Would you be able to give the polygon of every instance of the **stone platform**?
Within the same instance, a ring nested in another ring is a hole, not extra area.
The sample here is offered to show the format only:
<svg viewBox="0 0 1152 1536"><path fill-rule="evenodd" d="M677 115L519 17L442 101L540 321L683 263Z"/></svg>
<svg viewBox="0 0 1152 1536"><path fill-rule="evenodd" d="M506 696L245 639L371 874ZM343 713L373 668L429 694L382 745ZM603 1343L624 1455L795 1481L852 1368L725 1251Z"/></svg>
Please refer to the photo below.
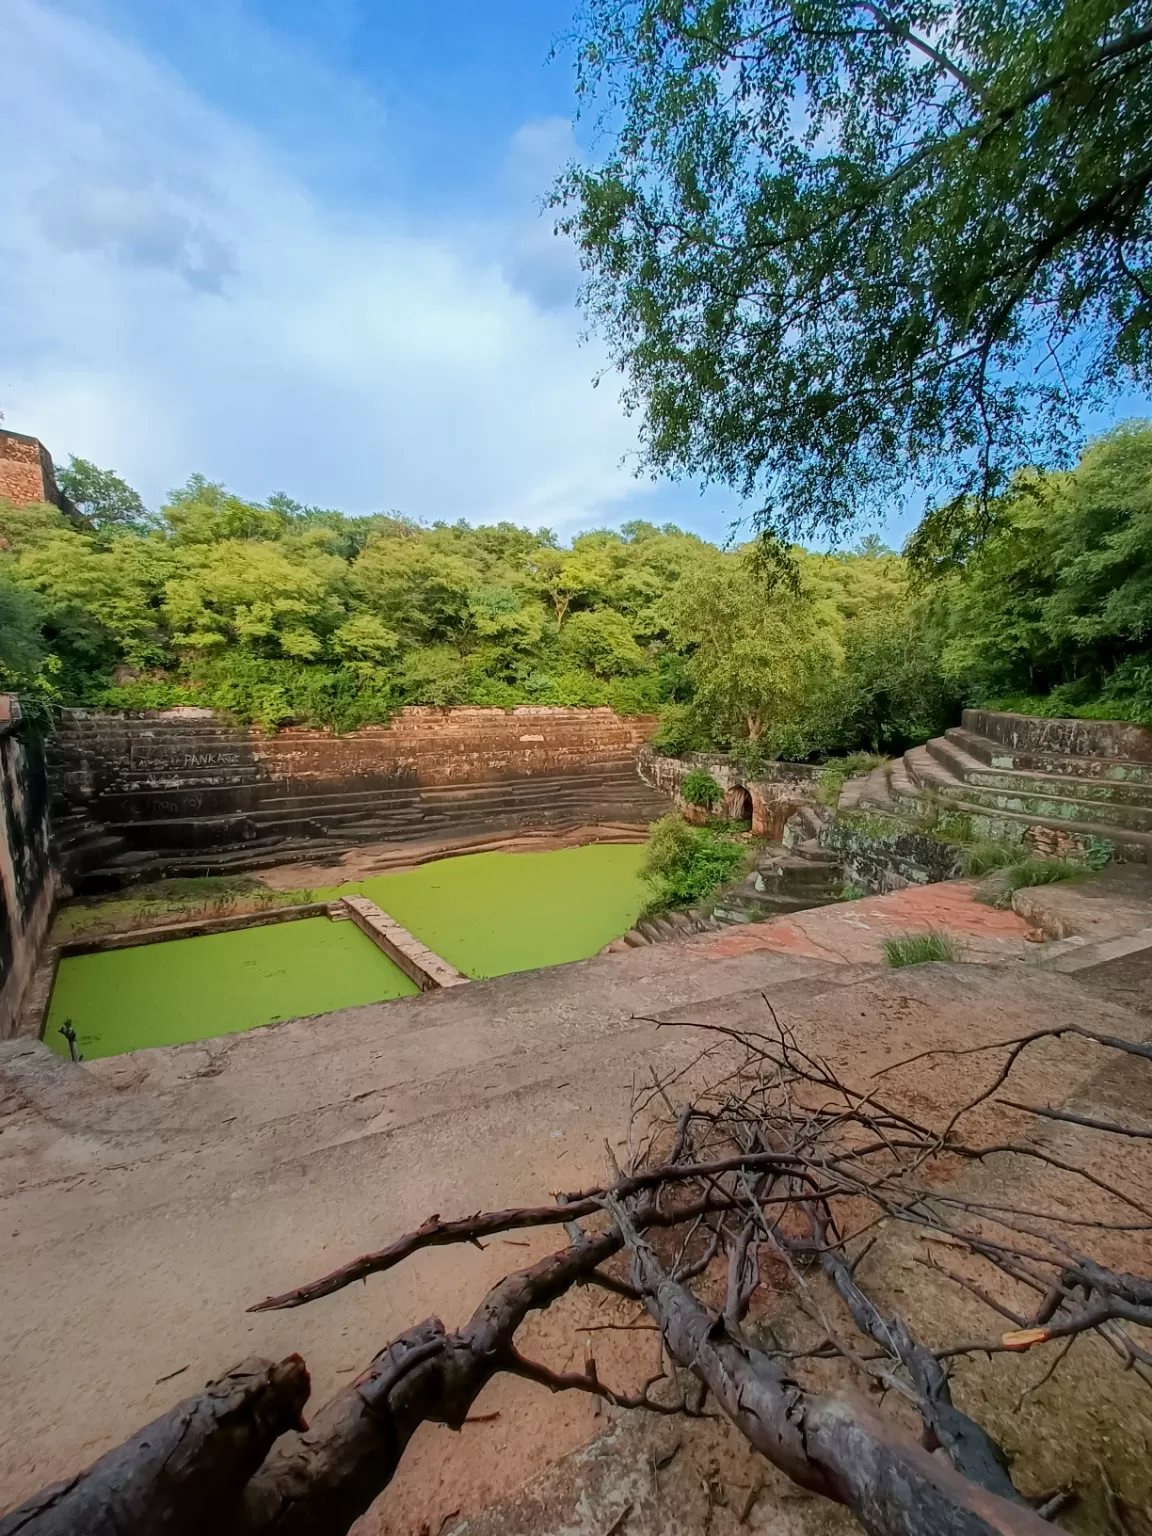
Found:
<svg viewBox="0 0 1152 1536"><path fill-rule="evenodd" d="M1039 962L1067 955L1071 927L1088 924L1077 958L1088 963L1100 935L1152 927L1152 892L1133 883L1137 870L1092 903L1090 881L1073 889L1046 888L1060 911L996 912L978 902L970 882L906 891L653 947L268 1027L243 1034L72 1066L33 1041L0 1046L1 1353L6 1383L0 1398L0 1507L79 1467L240 1356L301 1351L309 1362L317 1403L346 1382L388 1338L432 1311L456 1325L497 1278L549 1249L551 1232L498 1240L483 1249L430 1250L390 1274L295 1312L248 1314L246 1307L416 1226L428 1216L527 1203L602 1177L605 1139L624 1157L632 1094L651 1069L689 1069L700 1048L699 1025L762 1027L770 1005L804 1046L858 1077L929 1045L999 1039L1041 1022L1093 1019L1134 1037L1152 1028L1138 1013L1144 951L1131 953L1111 990L1092 991L1091 963L1068 978ZM426 1425L410 1449L400 1476L362 1523L363 1532L413 1536L475 1516L477 1536L497 1529L574 1531L602 1536L632 1479L650 1476L654 1428L602 1419L587 1400L498 1378L460 1435ZM582 1291L530 1321L525 1346L563 1368L577 1363L595 1303ZM961 938L968 964L886 971L879 963L885 937L932 926ZM607 1334L596 1352L606 1379L622 1379L648 1365L644 1334ZM699 1487L703 1457L741 1454L709 1427L666 1481L672 1491L687 1468ZM753 1529L776 1530L810 1511L770 1491L748 1520ZM1086 1070L1075 1058L1069 1068L1047 1066L1023 1088L1060 1100ZM955 1077L937 1071L916 1084L921 1113L940 1111L958 1092ZM637 1532L683 1528L647 1493L637 1506ZM1058 926L1063 936L1048 945L1027 938ZM480 1511L510 1498L499 1520ZM684 1519L699 1499L684 1492Z"/></svg>

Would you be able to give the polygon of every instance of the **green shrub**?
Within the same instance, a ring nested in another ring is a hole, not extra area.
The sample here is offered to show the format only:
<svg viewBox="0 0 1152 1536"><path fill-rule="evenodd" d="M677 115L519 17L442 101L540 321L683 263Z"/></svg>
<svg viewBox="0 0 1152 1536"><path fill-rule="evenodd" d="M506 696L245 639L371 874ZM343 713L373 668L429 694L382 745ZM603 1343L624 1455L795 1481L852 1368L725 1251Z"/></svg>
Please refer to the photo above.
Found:
<svg viewBox="0 0 1152 1536"><path fill-rule="evenodd" d="M659 752L673 756L679 756L689 751L705 750L712 745L693 708L683 703L671 702L661 707L657 729L651 739L652 746Z"/></svg>
<svg viewBox="0 0 1152 1536"><path fill-rule="evenodd" d="M961 957L949 935L936 930L918 934L905 934L885 941L884 949L888 967L899 968L923 963L956 961Z"/></svg>
<svg viewBox="0 0 1152 1536"><path fill-rule="evenodd" d="M709 808L718 803L723 797L723 790L711 773L704 769L695 769L685 775L680 784L680 795L690 805Z"/></svg>
<svg viewBox="0 0 1152 1536"><path fill-rule="evenodd" d="M693 827L673 812L652 824L641 873L651 893L644 910L651 914L673 907L684 907L705 899L732 877L745 861L746 851L742 845L709 828Z"/></svg>
<svg viewBox="0 0 1152 1536"><path fill-rule="evenodd" d="M849 882L844 885L837 894L835 900L842 902L846 902L864 899L869 894L862 886Z"/></svg>

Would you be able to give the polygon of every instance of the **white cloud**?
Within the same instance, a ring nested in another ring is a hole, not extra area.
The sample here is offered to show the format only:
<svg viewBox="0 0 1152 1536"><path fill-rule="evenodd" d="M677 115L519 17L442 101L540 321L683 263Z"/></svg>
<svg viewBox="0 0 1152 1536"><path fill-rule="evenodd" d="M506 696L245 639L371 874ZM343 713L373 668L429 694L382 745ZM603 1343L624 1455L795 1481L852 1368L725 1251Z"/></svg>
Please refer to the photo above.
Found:
<svg viewBox="0 0 1152 1536"><path fill-rule="evenodd" d="M119 470L154 503L195 469L256 497L281 488L300 499L362 512L392 506L426 518L510 519L565 528L613 519L641 488L620 462L635 441L612 386L590 384L603 359L578 345L579 318L568 303L575 281L573 254L550 235L550 220L530 218L497 234L445 227L433 238L407 227L399 215L364 218L328 206L280 164L275 148L203 104L167 68L95 27L28 0L8 0L0 77L6 124L6 173L0 180L0 330L4 337L0 400L10 427L39 435L59 459L72 451ZM552 119L520 129L508 151L509 185L542 191L571 150L571 125Z"/></svg>

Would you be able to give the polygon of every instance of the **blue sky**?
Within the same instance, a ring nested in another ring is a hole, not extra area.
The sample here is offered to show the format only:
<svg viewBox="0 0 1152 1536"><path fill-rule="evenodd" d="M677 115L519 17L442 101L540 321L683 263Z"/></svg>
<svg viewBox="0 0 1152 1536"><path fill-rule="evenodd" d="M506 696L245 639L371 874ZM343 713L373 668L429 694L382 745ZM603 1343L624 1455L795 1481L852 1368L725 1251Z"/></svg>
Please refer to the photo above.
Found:
<svg viewBox="0 0 1152 1536"><path fill-rule="evenodd" d="M741 508L728 493L635 480L635 429L620 407L617 384L596 341L581 342L575 258L538 206L559 167L589 147L574 114L571 61L563 45L575 0L437 0L6 0L0 95L5 102L5 175L0 182L0 403L8 426L40 436L59 460L74 452L123 473L154 504L196 470L256 499L280 489L301 500L361 513L391 507L422 518L510 519L563 534L636 516L672 520L722 539ZM884 532L897 542L913 518L896 508ZM1109 417L1140 408L1129 399Z"/></svg>

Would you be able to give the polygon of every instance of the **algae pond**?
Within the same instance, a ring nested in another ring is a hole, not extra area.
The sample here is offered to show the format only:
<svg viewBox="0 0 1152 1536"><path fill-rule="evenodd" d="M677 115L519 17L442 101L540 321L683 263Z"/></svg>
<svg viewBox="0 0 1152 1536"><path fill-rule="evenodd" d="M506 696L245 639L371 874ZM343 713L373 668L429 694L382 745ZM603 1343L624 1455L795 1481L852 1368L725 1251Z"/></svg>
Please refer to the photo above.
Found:
<svg viewBox="0 0 1152 1536"><path fill-rule="evenodd" d="M86 1059L218 1036L305 1015L414 994L418 988L352 924L320 917L66 958L59 967L44 1038L54 1052L69 1053L59 1027L70 1019L82 1054ZM638 870L645 850L639 845L598 844L539 853L489 853L456 857L307 894L311 899L358 893L367 896L463 973L478 979L590 957L634 924L644 897Z"/></svg>

